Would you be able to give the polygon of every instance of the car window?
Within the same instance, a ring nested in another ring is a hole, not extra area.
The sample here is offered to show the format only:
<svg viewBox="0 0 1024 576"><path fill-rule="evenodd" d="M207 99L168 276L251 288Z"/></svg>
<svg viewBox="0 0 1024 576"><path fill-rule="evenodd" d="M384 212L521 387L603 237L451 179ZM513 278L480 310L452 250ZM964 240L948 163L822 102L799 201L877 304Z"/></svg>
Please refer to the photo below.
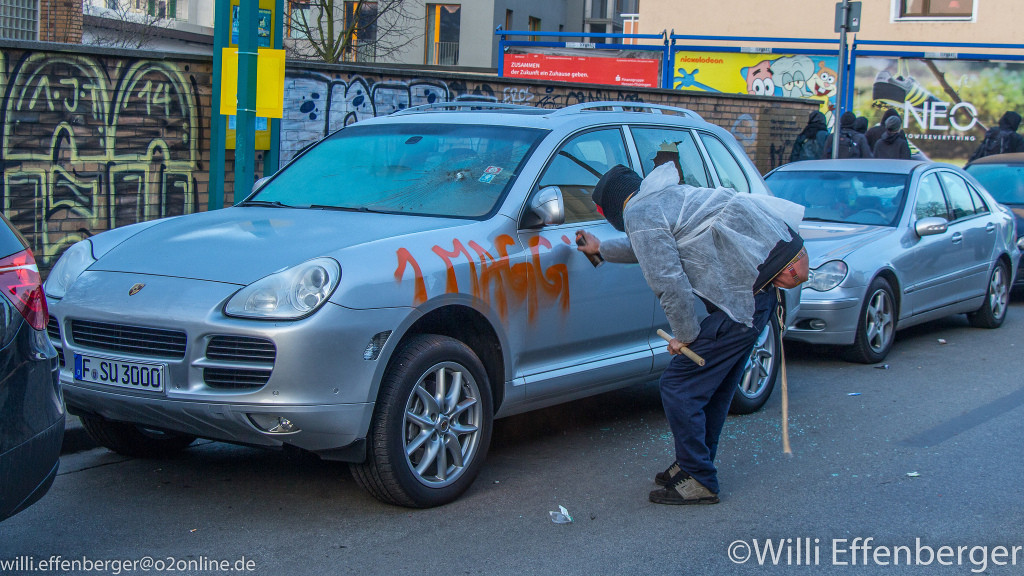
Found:
<svg viewBox="0 0 1024 576"><path fill-rule="evenodd" d="M327 208L480 219L493 212L512 185L524 161L547 131L513 126L420 123L364 124L359 123L336 132L311 148L274 176L251 200L280 203L287 206Z"/></svg>
<svg viewBox="0 0 1024 576"><path fill-rule="evenodd" d="M785 170L774 172L765 180L774 195L805 207L804 220L887 226L895 226L899 220L906 195L906 175L900 174L814 170Z"/></svg>
<svg viewBox="0 0 1024 576"><path fill-rule="evenodd" d="M939 177L947 196L951 210L953 221L968 217L975 215L976 211L969 191L966 182L960 177L954 174L947 172L940 172Z"/></svg>
<svg viewBox="0 0 1024 576"><path fill-rule="evenodd" d="M936 173L932 172L921 178L918 187L918 193L915 211L916 218L920 219L928 217L939 217L949 220L949 216L945 199L942 189L939 184Z"/></svg>
<svg viewBox="0 0 1024 576"><path fill-rule="evenodd" d="M975 211L977 214L981 214L988 213L990 210L978 191L974 187L969 185L972 200L974 205Z"/></svg>
<svg viewBox="0 0 1024 576"><path fill-rule="evenodd" d="M749 182L744 172L736 159L721 140L709 134L701 133L700 137L710 157L712 163L718 175L723 187L735 189L740 192L750 192Z"/></svg>
<svg viewBox="0 0 1024 576"><path fill-rule="evenodd" d="M616 165L630 166L621 129L615 128L608 128L590 131L575 137L562 146L551 161L540 180L539 187L557 186L561 191L565 209L565 223L585 222L602 219L591 197L594 189L603 174Z"/></svg>
<svg viewBox="0 0 1024 576"><path fill-rule="evenodd" d="M4 215L0 214L0 257L5 257L14 254L23 250L27 247L27 243L21 235L10 223Z"/></svg>
<svg viewBox="0 0 1024 576"><path fill-rule="evenodd" d="M976 178L993 198L998 202L1006 204L1024 204L1024 165L1008 164L978 164L967 167L966 171Z"/></svg>
<svg viewBox="0 0 1024 576"><path fill-rule="evenodd" d="M655 159L659 152L667 153L671 156L678 155L678 167L682 174L681 182L695 187L709 187L709 180L703 160L693 138L692 134L689 130L679 129L637 127L631 129L641 161L644 176L648 175L655 167Z"/></svg>

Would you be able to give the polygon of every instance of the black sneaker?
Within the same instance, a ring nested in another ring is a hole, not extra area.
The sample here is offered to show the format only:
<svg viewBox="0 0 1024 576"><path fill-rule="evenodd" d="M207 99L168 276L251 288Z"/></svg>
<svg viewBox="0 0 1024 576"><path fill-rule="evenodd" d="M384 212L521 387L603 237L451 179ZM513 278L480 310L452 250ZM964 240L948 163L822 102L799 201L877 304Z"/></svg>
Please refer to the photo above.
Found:
<svg viewBox="0 0 1024 576"><path fill-rule="evenodd" d="M655 477L655 484L659 486L665 486L673 475L680 473L681 469L675 461L669 468L662 472L657 473Z"/></svg>
<svg viewBox="0 0 1024 576"><path fill-rule="evenodd" d="M649 499L652 503L672 505L715 504L719 502L718 495L709 490L686 473L681 472L671 478L669 484L662 488L650 492Z"/></svg>

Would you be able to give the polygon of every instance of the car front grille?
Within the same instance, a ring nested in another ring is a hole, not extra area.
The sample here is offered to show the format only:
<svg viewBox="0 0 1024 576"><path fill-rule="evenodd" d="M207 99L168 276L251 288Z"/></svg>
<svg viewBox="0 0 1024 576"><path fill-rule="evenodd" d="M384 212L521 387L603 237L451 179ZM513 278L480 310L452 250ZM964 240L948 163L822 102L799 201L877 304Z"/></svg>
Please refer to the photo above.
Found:
<svg viewBox="0 0 1024 576"><path fill-rule="evenodd" d="M276 349L274 343L265 339L249 337L229 336L214 336L210 341L206 353L207 358L213 360L266 363L272 365L276 357Z"/></svg>
<svg viewBox="0 0 1024 576"><path fill-rule="evenodd" d="M187 338L185 332L171 330L78 320L73 319L70 324L71 338L75 344L101 350L172 359L183 359L186 351Z"/></svg>
<svg viewBox="0 0 1024 576"><path fill-rule="evenodd" d="M59 347L61 343L61 338L59 322L54 316L50 316L47 325L46 329L51 341L55 347Z"/></svg>
<svg viewBox="0 0 1024 576"><path fill-rule="evenodd" d="M258 370L227 368L203 368L203 377L207 386L218 389L253 389L262 387L268 382L271 375L271 370Z"/></svg>
<svg viewBox="0 0 1024 576"><path fill-rule="evenodd" d="M63 368L65 364L60 331L60 326L58 320L54 317L50 315L47 325L46 330L52 344L55 348L57 352L58 362L60 367Z"/></svg>

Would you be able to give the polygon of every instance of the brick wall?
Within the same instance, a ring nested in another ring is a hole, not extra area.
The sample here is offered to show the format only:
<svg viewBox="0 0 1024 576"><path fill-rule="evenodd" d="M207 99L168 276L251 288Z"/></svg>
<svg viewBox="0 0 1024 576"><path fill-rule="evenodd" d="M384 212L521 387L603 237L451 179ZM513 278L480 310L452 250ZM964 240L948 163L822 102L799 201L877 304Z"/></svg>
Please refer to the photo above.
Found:
<svg viewBox="0 0 1024 576"><path fill-rule="evenodd" d="M435 72L426 77L423 73L392 70L385 72L352 65L320 65L290 62L286 73L285 116L282 122L281 158L287 160L304 147L331 132L364 118L391 113L402 108L436 102L471 99L554 108L595 101L641 102L679 106L693 110L709 121L730 131L743 146L758 168L764 173L784 162L795 137L806 124L808 114L817 109L817 103L792 99L674 90L631 88L621 89L569 83L500 78L494 76Z"/></svg>
<svg viewBox="0 0 1024 576"><path fill-rule="evenodd" d="M83 0L40 0L40 28L39 40L45 42L80 43L82 36Z"/></svg>
<svg viewBox="0 0 1024 576"><path fill-rule="evenodd" d="M148 52L107 50L88 47L4 41L0 46L0 82L4 95L0 118L4 130L0 154L4 213L26 237L45 271L69 245L99 232L132 223L207 209L209 185L211 77L212 62L209 58ZM798 100L646 89L621 89L504 79L481 75L374 70L353 66L320 66L289 63L281 147L283 160L328 133L359 120L424 103L472 98L553 108L599 100L660 103L687 107L732 132L763 172L778 165L815 104ZM232 203L233 152L227 151L225 205ZM257 173L260 169L262 154L257 154Z"/></svg>

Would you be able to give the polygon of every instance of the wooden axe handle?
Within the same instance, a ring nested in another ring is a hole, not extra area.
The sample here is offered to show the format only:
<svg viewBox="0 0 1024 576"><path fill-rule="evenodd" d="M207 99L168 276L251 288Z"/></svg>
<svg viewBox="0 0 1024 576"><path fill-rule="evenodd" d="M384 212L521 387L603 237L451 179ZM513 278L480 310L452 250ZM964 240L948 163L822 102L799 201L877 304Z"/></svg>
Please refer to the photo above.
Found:
<svg viewBox="0 0 1024 576"><path fill-rule="evenodd" d="M699 366L705 366L705 360L687 347L685 345L681 350L682 353L689 358ZM673 338L662 329L658 329L657 334L667 342L671 342Z"/></svg>

